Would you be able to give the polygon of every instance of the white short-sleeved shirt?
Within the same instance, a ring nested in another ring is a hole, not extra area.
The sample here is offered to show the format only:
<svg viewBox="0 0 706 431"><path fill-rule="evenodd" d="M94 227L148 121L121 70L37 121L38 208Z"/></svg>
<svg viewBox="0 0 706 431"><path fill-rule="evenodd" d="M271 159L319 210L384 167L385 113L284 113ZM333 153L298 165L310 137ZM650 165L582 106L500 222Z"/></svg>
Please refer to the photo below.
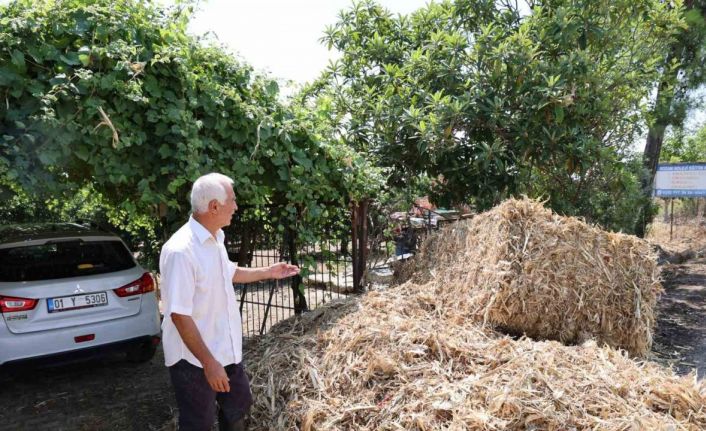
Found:
<svg viewBox="0 0 706 431"><path fill-rule="evenodd" d="M166 365L170 366L183 359L194 365L202 367L200 362L185 345L171 319L171 313L191 316L195 323L205 344L217 361L224 366L242 362L242 329L238 303L233 286L232 279L237 265L229 260L224 244L224 232L219 230L215 239L206 228L190 216L189 221L178 230L163 246L160 257L161 290L164 312L162 341Z"/></svg>

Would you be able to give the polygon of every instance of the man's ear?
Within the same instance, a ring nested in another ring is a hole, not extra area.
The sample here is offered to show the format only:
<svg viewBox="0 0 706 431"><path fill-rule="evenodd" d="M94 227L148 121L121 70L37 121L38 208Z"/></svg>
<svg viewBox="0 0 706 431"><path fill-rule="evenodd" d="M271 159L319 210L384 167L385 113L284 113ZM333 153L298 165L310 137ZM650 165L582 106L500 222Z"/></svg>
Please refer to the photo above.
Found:
<svg viewBox="0 0 706 431"><path fill-rule="evenodd" d="M214 199L210 201L208 205L208 211L212 213L213 213L217 212L218 208L218 201L215 199Z"/></svg>

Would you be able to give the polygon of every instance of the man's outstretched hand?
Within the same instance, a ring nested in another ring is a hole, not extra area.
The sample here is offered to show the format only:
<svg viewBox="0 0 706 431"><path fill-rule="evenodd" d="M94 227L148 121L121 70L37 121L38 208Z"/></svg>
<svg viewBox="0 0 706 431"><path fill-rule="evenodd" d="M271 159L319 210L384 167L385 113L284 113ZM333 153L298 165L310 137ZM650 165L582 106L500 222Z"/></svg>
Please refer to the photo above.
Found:
<svg viewBox="0 0 706 431"><path fill-rule="evenodd" d="M275 264L274 264L269 267L269 274L271 278L276 279L281 279L293 276L298 274L300 270L298 266L285 263L286 262L280 262Z"/></svg>

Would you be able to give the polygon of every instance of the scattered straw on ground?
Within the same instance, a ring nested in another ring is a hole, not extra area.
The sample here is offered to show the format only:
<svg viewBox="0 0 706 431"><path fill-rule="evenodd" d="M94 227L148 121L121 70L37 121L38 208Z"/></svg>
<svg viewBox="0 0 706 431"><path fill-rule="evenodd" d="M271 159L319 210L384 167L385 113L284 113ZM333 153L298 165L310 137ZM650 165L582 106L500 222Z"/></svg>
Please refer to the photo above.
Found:
<svg viewBox="0 0 706 431"><path fill-rule="evenodd" d="M417 275L401 286L332 304L274 327L271 333L249 344L245 352L255 395L252 425L261 430L562 430L579 429L622 430L706 430L706 385L693 377L683 378L651 362L636 362L625 353L590 341L578 346L506 336L481 322L497 323L496 316L523 314L517 321L530 328L560 329L566 324L575 333L596 334L601 342L614 340L639 352L648 345L656 284L646 244L627 237L600 232L573 219L563 219L542 211L533 202L521 201L480 216L444 236L446 240L424 249L429 255L436 246L437 264L417 267ZM613 332L620 329L640 340L632 344ZM561 316L552 301L561 305L568 316ZM505 295L503 289L516 289Z"/></svg>
<svg viewBox="0 0 706 431"><path fill-rule="evenodd" d="M258 430L512 430L525 429L548 430L588 429L613 430L706 430L706 386L692 378L679 377L653 363L637 363L618 351L590 342L582 346L565 346L553 341L537 342L524 338L516 340L467 321L464 313L442 298L409 286L368 294L358 303L356 299L329 305L301 318L283 322L271 333L251 344L245 354L252 377L255 400L252 424Z"/></svg>

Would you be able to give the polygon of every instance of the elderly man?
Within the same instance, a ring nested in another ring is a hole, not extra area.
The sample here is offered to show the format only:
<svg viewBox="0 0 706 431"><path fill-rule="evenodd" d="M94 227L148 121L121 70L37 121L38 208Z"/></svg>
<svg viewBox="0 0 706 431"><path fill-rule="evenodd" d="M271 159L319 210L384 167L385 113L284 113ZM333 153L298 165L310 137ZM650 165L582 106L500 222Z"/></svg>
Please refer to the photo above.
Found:
<svg viewBox="0 0 706 431"><path fill-rule="evenodd" d="M204 431L212 429L217 405L220 430L246 430L245 418L252 403L250 385L242 364L242 338L241 319L235 294L232 284L290 277L298 273L300 268L282 262L263 268L236 268L236 264L229 260L224 244L224 234L221 228L230 224L233 215L237 208L232 179L221 174L213 173L197 178L191 190L192 217L163 245L160 257L161 290L164 307L163 342L166 365L169 370L179 410L179 429L183 431Z"/></svg>

